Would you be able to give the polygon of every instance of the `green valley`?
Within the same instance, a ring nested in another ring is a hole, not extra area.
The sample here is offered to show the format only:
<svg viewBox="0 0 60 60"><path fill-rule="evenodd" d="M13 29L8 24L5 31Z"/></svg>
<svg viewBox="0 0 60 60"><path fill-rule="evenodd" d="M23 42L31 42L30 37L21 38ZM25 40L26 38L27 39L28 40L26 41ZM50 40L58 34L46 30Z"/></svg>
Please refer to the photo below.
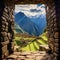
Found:
<svg viewBox="0 0 60 60"><path fill-rule="evenodd" d="M47 33L48 32L44 32L42 35L38 36L33 36L28 34L24 34L20 33L22 34L18 33L15 33L15 37L14 42L15 46L17 46L19 47L15 50L20 51L38 51L39 50L39 46L42 45L47 45L48 43L47 44L48 39L46 35Z"/></svg>

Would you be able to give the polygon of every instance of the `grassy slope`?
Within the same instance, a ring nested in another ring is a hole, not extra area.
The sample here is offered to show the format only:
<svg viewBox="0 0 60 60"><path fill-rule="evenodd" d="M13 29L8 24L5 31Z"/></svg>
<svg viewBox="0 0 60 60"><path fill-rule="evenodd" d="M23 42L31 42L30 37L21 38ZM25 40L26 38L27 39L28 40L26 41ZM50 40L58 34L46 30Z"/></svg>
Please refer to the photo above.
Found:
<svg viewBox="0 0 60 60"><path fill-rule="evenodd" d="M33 37L27 38L29 37L23 38L23 39L27 41L29 40L31 42L26 43L26 46L23 46L25 44L22 43L22 48L21 46L21 42L20 42L22 38L23 37L15 37L14 43L16 44L14 45L20 46L19 50L26 51L37 51L39 49L39 45L46 44L47 44L47 41L48 39L46 35L47 32L43 33L40 37L39 35L39 38L31 38Z"/></svg>

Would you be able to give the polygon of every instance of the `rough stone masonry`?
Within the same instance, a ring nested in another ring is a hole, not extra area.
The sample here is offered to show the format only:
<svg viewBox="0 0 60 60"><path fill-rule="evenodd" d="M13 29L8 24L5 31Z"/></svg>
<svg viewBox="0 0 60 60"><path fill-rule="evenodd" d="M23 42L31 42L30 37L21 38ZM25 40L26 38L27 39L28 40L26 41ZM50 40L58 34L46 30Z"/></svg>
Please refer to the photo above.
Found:
<svg viewBox="0 0 60 60"><path fill-rule="evenodd" d="M0 58L2 59L11 54L12 52L13 54L13 50L14 46L13 44L14 32L14 3L13 2L15 1L11 0L0 0Z"/></svg>
<svg viewBox="0 0 60 60"><path fill-rule="evenodd" d="M0 59L2 60L6 57L13 53L14 51L14 46L13 42L14 36L14 10L15 4L21 4L19 3L18 2L21 2L21 0L17 0L19 1L17 2L15 0L0 0ZM37 3L44 3L45 4L47 8L46 9L47 24L48 38L49 38L48 43L50 49L47 54L46 57L43 58L43 60L52 60L50 59L54 60L58 60L58 57L60 60L59 54L60 48L59 47L60 43L59 39L60 41L60 1L58 0L48 0L50 1L46 0L37 0ZM33 1L33 3L36 3L36 0L32 0L31 1L29 0L22 0L23 3L25 2L28 3L30 1L30 2ZM48 54L49 57L47 57Z"/></svg>

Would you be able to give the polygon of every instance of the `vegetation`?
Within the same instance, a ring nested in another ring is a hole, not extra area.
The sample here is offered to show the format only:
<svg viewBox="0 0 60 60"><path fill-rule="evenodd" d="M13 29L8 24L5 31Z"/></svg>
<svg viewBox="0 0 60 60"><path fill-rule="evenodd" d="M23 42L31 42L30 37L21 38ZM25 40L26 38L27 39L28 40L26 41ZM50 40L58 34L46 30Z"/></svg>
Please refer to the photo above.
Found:
<svg viewBox="0 0 60 60"><path fill-rule="evenodd" d="M28 34L24 35L26 34L21 34L17 33L19 34L15 33L15 37L14 42L15 46L19 46L20 47L16 50L21 51L35 51L39 50L39 46L43 44L43 45L47 44L47 39L48 41L47 35L46 37L47 32L44 32L42 35L38 36L32 36Z"/></svg>

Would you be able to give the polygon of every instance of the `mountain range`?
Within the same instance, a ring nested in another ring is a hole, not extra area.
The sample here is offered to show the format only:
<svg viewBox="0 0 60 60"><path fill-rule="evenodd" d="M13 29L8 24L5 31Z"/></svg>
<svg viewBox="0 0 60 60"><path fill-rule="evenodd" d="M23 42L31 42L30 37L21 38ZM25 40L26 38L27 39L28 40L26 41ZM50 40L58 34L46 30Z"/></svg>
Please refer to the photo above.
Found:
<svg viewBox="0 0 60 60"><path fill-rule="evenodd" d="M32 35L39 36L43 31L46 26L46 23L45 20L44 21L42 20L43 18L42 19L40 17L35 19L35 18L30 18L26 16L23 12L19 12L19 13L15 14L15 29L17 32L20 32L20 33L27 33ZM37 21L38 20L38 21ZM43 21L43 22L42 22Z"/></svg>

